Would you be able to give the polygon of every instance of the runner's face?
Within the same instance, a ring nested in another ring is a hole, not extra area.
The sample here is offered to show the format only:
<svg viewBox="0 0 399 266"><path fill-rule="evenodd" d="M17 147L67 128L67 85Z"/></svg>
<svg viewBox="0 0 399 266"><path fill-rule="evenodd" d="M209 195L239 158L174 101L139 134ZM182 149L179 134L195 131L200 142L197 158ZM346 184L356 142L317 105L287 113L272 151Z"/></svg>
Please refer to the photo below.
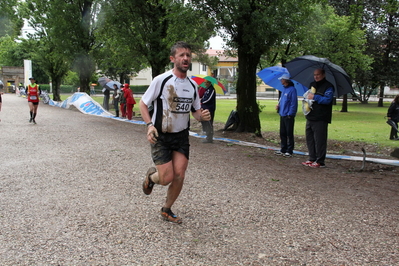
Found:
<svg viewBox="0 0 399 266"><path fill-rule="evenodd" d="M170 57L171 62L175 63L174 64L174 68L180 72L182 73L186 73L189 69L191 62L191 52L189 49L181 48L177 48L176 51L175 55Z"/></svg>

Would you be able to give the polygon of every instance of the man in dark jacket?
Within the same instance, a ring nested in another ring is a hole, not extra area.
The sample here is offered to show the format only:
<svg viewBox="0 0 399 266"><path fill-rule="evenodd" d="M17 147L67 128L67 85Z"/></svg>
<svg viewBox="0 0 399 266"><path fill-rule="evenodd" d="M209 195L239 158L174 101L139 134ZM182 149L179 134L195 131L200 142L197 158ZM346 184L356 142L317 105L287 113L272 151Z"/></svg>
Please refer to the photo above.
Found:
<svg viewBox="0 0 399 266"><path fill-rule="evenodd" d="M325 69L316 69L314 72L314 82L311 83L309 89L315 93L308 93L308 99L313 101L311 111L306 116L307 121L306 124L306 139L309 155L309 160L301 164L314 168L325 167L325 162L327 147L328 124L331 123L332 113L332 105L334 93L334 86L325 79Z"/></svg>
<svg viewBox="0 0 399 266"><path fill-rule="evenodd" d="M204 131L206 132L206 139L202 141L205 143L213 143L213 124L216 107L216 95L215 90L210 81L205 81L206 90L202 98L201 99L201 109L208 109L211 115L211 120L209 121L201 121L203 130Z"/></svg>
<svg viewBox="0 0 399 266"><path fill-rule="evenodd" d="M388 109L387 116L388 120L387 123L392 126L391 127L390 136L390 140L399 140L398 136L398 132L399 112L399 95L396 95L394 99Z"/></svg>

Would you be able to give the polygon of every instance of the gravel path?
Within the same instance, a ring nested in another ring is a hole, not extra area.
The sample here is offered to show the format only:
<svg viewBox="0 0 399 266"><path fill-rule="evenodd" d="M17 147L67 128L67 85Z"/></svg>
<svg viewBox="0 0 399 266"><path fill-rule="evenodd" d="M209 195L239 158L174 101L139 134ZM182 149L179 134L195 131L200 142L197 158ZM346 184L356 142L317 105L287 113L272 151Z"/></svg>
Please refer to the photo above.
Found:
<svg viewBox="0 0 399 266"><path fill-rule="evenodd" d="M191 158L184 188L173 209L183 220L182 226L163 221L159 214L166 192L166 187L157 186L149 197L142 193L141 184L145 171L152 165L144 126L83 114L75 110L65 110L40 103L36 125L28 123L29 111L26 99L5 93L0 118L1 145L0 184L0 265L399 265L399 177L397 168L368 165L365 171L355 171L362 163L338 161L330 162L327 169L309 169L300 165L303 157L284 158L274 156L272 151L221 143L203 144L196 138L191 138Z"/></svg>

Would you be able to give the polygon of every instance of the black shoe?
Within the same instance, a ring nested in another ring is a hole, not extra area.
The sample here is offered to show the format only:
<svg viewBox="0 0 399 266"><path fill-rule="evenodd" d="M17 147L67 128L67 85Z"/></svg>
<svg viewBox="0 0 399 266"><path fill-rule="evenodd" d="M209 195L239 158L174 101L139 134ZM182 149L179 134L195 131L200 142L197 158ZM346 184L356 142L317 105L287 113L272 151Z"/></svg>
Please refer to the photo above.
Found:
<svg viewBox="0 0 399 266"><path fill-rule="evenodd" d="M30 118L29 122L30 124L33 120L33 118Z"/></svg>
<svg viewBox="0 0 399 266"><path fill-rule="evenodd" d="M179 224L183 223L182 222L182 219L174 214L171 210L170 208L162 208L161 211L161 215L164 219L164 220Z"/></svg>
<svg viewBox="0 0 399 266"><path fill-rule="evenodd" d="M202 143L213 143L213 140L204 139L203 138Z"/></svg>
<svg viewBox="0 0 399 266"><path fill-rule="evenodd" d="M36 123L34 119L32 120L33 124L37 124Z"/></svg>

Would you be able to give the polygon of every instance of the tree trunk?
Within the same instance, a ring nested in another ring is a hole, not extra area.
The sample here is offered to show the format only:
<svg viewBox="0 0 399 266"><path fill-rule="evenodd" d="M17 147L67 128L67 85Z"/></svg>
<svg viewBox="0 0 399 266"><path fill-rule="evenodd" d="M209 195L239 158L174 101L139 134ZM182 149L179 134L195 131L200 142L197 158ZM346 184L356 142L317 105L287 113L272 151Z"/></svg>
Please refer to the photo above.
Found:
<svg viewBox="0 0 399 266"><path fill-rule="evenodd" d="M238 64L238 68L239 74L237 82L237 108L240 119L240 123L237 129L237 132L249 132L254 133L258 136L261 136L261 127L259 117L259 108L256 97L256 67L259 63L260 57L259 55L249 54L244 52L240 52L239 48L238 54L239 60Z"/></svg>
<svg viewBox="0 0 399 266"><path fill-rule="evenodd" d="M347 94L344 94L343 97L342 107L341 112L348 112L348 99Z"/></svg>
<svg viewBox="0 0 399 266"><path fill-rule="evenodd" d="M52 77L53 94L53 100L56 101L61 101L60 93L61 81L61 77L53 76L55 77Z"/></svg>
<svg viewBox="0 0 399 266"><path fill-rule="evenodd" d="M385 84L385 83L383 82L380 83L380 89L379 96L378 105L376 106L380 107L383 107L384 90Z"/></svg>

